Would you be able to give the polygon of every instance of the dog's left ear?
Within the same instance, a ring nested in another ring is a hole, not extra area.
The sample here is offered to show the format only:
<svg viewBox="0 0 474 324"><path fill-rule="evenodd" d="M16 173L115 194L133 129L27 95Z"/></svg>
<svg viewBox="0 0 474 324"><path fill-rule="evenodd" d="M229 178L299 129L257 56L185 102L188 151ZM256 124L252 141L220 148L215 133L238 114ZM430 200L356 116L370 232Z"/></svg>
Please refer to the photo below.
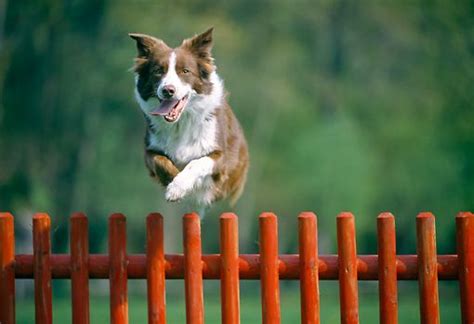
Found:
<svg viewBox="0 0 474 324"><path fill-rule="evenodd" d="M204 32L189 39L183 40L183 45L189 48L189 49L200 57L204 58L205 57L210 57L213 43L213 32L214 26Z"/></svg>
<svg viewBox="0 0 474 324"><path fill-rule="evenodd" d="M165 46L164 42L161 40L151 36L143 34L135 33L129 33L128 35L133 39L136 41L137 50L138 54L137 52L138 57L142 57L146 58L154 48L159 47Z"/></svg>

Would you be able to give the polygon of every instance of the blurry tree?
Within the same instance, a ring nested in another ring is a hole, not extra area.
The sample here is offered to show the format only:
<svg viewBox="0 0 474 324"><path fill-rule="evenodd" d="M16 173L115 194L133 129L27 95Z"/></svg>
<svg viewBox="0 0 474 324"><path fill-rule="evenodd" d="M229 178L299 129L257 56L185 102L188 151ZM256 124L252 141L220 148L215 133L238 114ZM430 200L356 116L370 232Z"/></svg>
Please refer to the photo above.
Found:
<svg viewBox="0 0 474 324"><path fill-rule="evenodd" d="M43 209L53 214L57 227L54 237L55 248L63 250L67 242L66 217L60 217L70 212L74 203L74 195L83 151L91 144L86 139L87 124L90 115L97 114L100 108L97 94L90 99L83 96L85 92L94 93L98 85L79 78L83 71L93 71L94 60L90 44L97 42L104 10L105 1L65 3L58 1L27 3L7 1L4 34L7 57L2 62L2 113L0 137L3 154L2 165L2 184L0 193L5 199L2 203L2 208L13 210L27 206L37 210Z"/></svg>
<svg viewBox="0 0 474 324"><path fill-rule="evenodd" d="M128 71L136 50L126 34L133 31L154 34L175 47L185 38L212 25L216 27L214 52L220 75L225 79L230 101L243 125L251 148L251 168L247 189L237 209L240 216L242 252L256 251L257 215L264 210L274 210L280 217L282 252L294 251L296 242L296 214L302 210L313 210L319 214L321 253L335 251L335 215L344 209L356 213L360 252L375 252L375 216L381 211L390 210L397 216L400 252L414 253L415 215L422 210L432 210L437 215L439 249L444 252L453 250L454 216L458 210L474 210L474 130L474 7L471 1L441 2L418 1L385 3L374 0L294 1L165 1L36 1L32 3L0 0L0 210L10 210L20 217L30 217L33 211L43 210L51 213L56 228L54 249L66 249L67 218L73 210L83 210L90 216L93 252L105 248L106 215L117 210L127 214L131 235L131 251L143 251L144 217L148 211L160 210L167 216L168 251L180 251L180 209L164 203L160 189L147 177L142 160L143 119L133 99L133 75ZM217 213L229 207L219 204L205 219L203 231L217 230ZM206 250L216 250L218 236L206 234Z"/></svg>

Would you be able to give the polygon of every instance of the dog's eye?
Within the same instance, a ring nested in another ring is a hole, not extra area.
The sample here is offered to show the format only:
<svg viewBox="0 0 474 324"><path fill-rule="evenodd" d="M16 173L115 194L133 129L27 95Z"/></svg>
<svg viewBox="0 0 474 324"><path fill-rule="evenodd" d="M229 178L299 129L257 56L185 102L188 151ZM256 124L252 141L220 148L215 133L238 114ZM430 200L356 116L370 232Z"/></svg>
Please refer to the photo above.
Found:
<svg viewBox="0 0 474 324"><path fill-rule="evenodd" d="M190 70L186 68L183 68L182 72L185 73L185 74L190 72Z"/></svg>
<svg viewBox="0 0 474 324"><path fill-rule="evenodd" d="M163 67L159 66L157 67L156 67L154 72L158 75L162 75L164 72L164 71Z"/></svg>

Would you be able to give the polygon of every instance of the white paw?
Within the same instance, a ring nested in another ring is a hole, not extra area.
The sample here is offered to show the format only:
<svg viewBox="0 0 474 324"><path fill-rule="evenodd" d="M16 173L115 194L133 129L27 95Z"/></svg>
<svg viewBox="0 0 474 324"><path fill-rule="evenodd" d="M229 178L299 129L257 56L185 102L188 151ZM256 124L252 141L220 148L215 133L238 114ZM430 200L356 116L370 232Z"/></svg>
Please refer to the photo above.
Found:
<svg viewBox="0 0 474 324"><path fill-rule="evenodd" d="M171 183L167 186L165 196L166 200L170 202L175 202L180 200L185 197L192 187L187 181L178 175Z"/></svg>

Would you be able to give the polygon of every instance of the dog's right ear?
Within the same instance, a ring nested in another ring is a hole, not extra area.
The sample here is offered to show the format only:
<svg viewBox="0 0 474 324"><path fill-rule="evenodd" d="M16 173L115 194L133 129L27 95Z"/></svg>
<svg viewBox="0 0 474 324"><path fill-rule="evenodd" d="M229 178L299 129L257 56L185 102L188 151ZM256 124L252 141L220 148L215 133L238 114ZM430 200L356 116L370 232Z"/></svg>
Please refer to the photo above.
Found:
<svg viewBox="0 0 474 324"><path fill-rule="evenodd" d="M145 34L133 33L129 33L129 36L136 41L136 44L138 53L138 57L148 57L148 56L154 47L155 48L159 46L165 45L163 41L154 37Z"/></svg>

